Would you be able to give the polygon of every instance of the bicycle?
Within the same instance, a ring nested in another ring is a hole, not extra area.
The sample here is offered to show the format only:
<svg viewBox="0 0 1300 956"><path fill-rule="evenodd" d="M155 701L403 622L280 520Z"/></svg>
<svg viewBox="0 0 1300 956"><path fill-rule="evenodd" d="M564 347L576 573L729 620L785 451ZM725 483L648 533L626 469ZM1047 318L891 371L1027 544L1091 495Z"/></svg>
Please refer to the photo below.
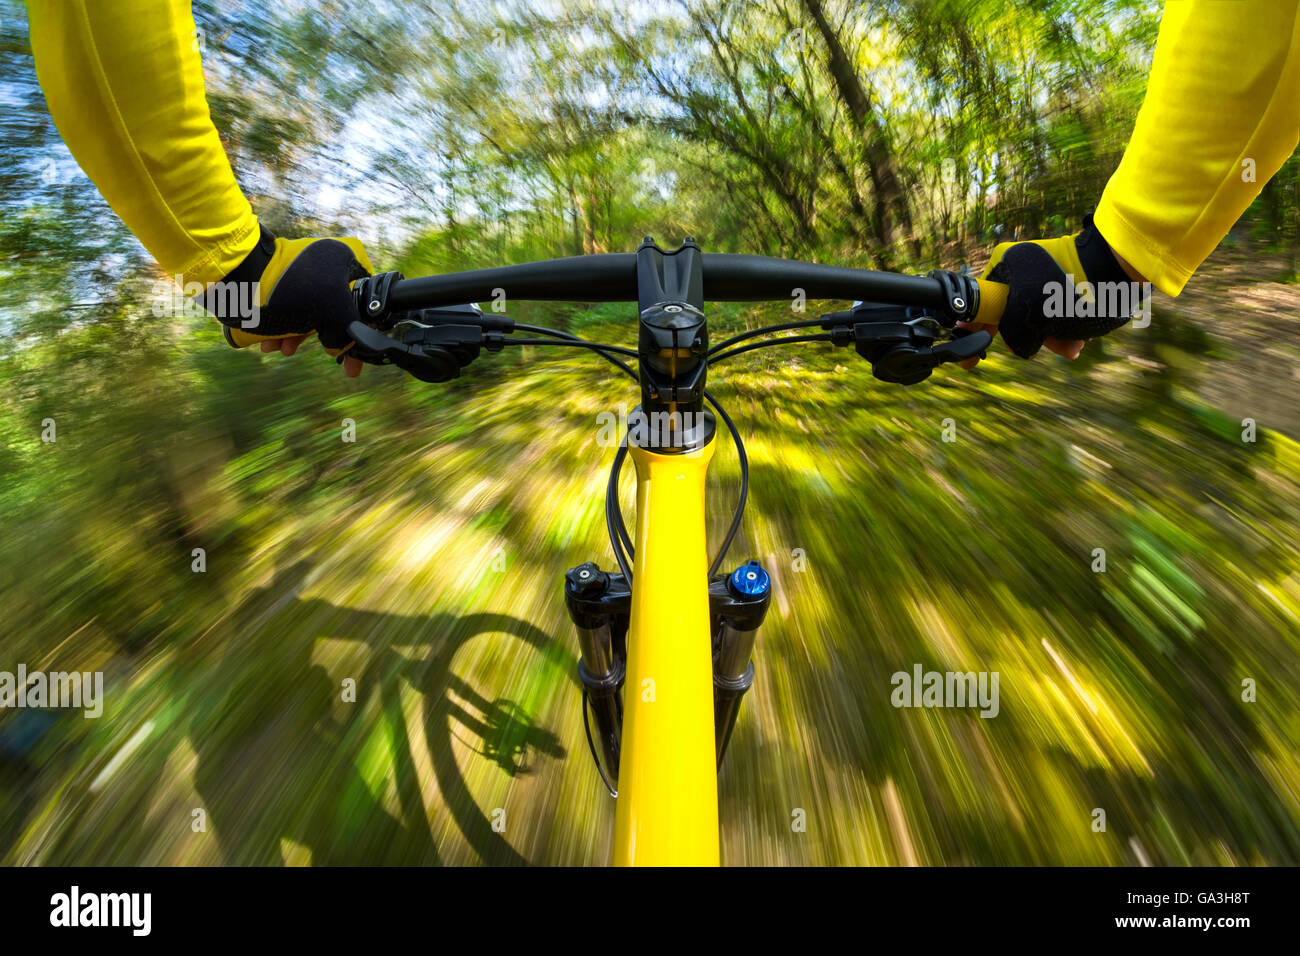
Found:
<svg viewBox="0 0 1300 956"><path fill-rule="evenodd" d="M615 455L606 494L606 525L618 570L604 570L590 561L565 572L565 603L578 634L584 727L600 779L616 799L614 862L621 865L717 865L720 861L716 781L744 695L753 683L752 650L771 598L770 576L755 559L718 573L742 521L748 490L748 464L739 430L705 385L708 367L753 349L807 342L853 345L881 380L910 386L927 378L936 366L983 355L992 335L958 328L959 321L996 323L1006 302L1006 287L945 270L910 276L755 256L703 253L691 237L667 252L646 236L635 253L582 256L420 278L389 272L362 279L353 288L359 316L348 329L356 344L346 353L372 364L393 365L428 383L448 382L484 351L497 353L509 344L589 349L638 381L642 397ZM503 289L511 300L638 303L638 348L592 342L566 332L515 322L502 314L482 312L475 303L496 298ZM784 300L801 288L807 299L854 300L850 309L746 331L709 346L705 302ZM705 479L719 417L729 431L740 461L740 494L727 534L710 562L705 541ZM618 478L629 454L637 475L635 540L630 536L618 503ZM818 329L765 339L770 333ZM636 372L623 358L637 359Z"/></svg>

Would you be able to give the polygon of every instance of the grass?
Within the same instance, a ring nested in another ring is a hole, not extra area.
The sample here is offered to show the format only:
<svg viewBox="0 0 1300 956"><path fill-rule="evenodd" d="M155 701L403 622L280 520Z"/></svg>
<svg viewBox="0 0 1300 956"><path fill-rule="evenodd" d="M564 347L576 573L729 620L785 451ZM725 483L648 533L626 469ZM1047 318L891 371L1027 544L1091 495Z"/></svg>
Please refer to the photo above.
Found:
<svg viewBox="0 0 1300 956"><path fill-rule="evenodd" d="M530 350L479 359L457 383L434 389L375 368L350 384L315 356L262 358L216 350L210 331L178 341L168 356L91 351L67 372L60 352L35 350L5 361L12 400L0 421L7 443L0 587L10 625L0 669L104 669L108 702L98 721L55 710L0 713L0 860L6 863L591 863L608 859L614 811L586 754L575 677L576 645L559 590L564 568L591 558L610 566L600 507L611 450L596 446L597 412L636 400L634 388L590 357ZM711 386L745 433L752 465L749 517L727 565L758 555L772 574L776 596L756 652L756 673L720 779L724 860L734 863L1115 864L1294 864L1300 861L1300 655L1298 435L1261 414L1254 442L1243 441L1240 417L1205 397L1221 364L1191 345L1203 323L1167 316L1145 333L1123 331L1085 363L1016 362L999 353L972 375L946 370L910 390L878 383L853 353L819 346L747 354L710 373ZM1002 706L993 720L971 710L894 708L891 675L920 663L927 670L998 671ZM720 449L712 471L710 541L722 538L739 476L733 451ZM630 342L627 307L598 307L562 318L593 340ZM712 332L779 319L775 311L734 307ZM1249 386L1295 391L1294 382L1246 380L1232 394L1249 403ZM60 422L57 443L38 441L43 417ZM342 441L343 418L355 422L356 442Z"/></svg>

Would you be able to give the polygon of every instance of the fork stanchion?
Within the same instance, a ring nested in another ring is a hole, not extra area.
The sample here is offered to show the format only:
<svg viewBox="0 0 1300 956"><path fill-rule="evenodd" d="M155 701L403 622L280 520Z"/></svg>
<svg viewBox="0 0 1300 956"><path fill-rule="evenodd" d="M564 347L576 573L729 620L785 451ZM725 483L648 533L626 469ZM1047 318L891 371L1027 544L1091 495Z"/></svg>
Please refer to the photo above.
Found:
<svg viewBox="0 0 1300 956"><path fill-rule="evenodd" d="M594 716L603 764L609 775L609 783L616 784L619 766L622 721L621 690L625 675L625 656L623 645L626 632L627 604L630 596L622 575L615 575L602 571L591 561L568 570L565 577L566 606L577 631L580 651L578 674Z"/></svg>
<svg viewBox="0 0 1300 956"><path fill-rule="evenodd" d="M711 585L710 592L717 624L714 642L714 692L715 738L718 766L721 766L739 711L741 700L754 680L754 667L751 658L758 630L769 606L771 593L770 578L757 559L750 559L725 579L720 579Z"/></svg>

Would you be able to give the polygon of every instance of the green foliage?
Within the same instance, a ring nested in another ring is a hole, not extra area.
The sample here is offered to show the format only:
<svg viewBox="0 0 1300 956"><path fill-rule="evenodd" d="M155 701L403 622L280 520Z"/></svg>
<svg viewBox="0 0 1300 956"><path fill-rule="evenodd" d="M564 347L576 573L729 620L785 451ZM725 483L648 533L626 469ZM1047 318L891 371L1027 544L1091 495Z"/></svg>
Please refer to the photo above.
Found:
<svg viewBox="0 0 1300 956"><path fill-rule="evenodd" d="M636 402L635 388L584 356L518 351L480 358L456 383L433 389L380 368L347 382L311 343L295 358L225 349L211 320L154 315L161 294L147 260L57 142L33 76L20 8L0 0L0 443L0 587L7 627L1 664L106 669L111 706L101 722L49 718L28 746L27 715L0 714L0 860L7 863L588 862L605 858L612 813L587 763L574 683L575 654L557 583L564 566L606 555L601 509L608 450L595 446L596 412ZM709 377L750 443L752 510L732 557L762 555L779 593L756 656L757 673L720 782L729 862L1132 863L1134 838L1157 864L1300 862L1295 685L1300 451L1279 368L1296 365L1291 339L1274 335L1265 366L1199 312L1090 345L1080 363L991 361L968 378L951 371L911 390L882 385L848 350L747 354ZM1090 209L1118 159L1140 100L1156 23L1154 4L1121 0L902 0L865 4L780 0L597 5L204 2L197 3L213 115L258 214L282 233L342 229L365 237L379 264L416 275L696 237L705 248L921 268L962 259L996 236L1062 234ZM916 662L1003 673L1005 718L899 713L888 705L889 674ZM1243 248L1295 252L1294 157L1238 229ZM509 304L512 317L628 344L631 305ZM738 476L732 452L720 447L713 468L710 540L721 540ZM712 336L790 318L784 306L720 306L710 313ZM1278 392L1280 412L1245 446L1236 404ZM483 814L527 807L529 838L497 835ZM99 791L91 784L137 732L145 742ZM1232 288L1210 301L1223 324L1247 311ZM819 828L790 841L789 807L806 807ZM214 834L190 834L189 811L209 808ZM1110 807L1112 833L1090 833L1088 812ZM1261 682L1258 705L1236 704L1243 677ZM955 444L936 438L945 418L960 422ZM809 556L808 574L789 570L794 547ZM340 701L342 680L357 680L357 704ZM1106 549L1108 571L1090 571L1092 549Z"/></svg>

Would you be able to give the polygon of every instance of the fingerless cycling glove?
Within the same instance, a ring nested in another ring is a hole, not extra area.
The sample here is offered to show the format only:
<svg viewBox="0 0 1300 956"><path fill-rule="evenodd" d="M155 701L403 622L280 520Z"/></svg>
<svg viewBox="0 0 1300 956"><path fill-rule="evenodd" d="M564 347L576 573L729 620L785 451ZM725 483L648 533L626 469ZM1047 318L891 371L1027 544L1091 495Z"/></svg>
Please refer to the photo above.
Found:
<svg viewBox="0 0 1300 956"><path fill-rule="evenodd" d="M995 249L983 277L1009 286L1007 302L998 330L1015 355L1028 359L1038 352L1046 338L1087 339L1103 336L1128 322L1144 298L1145 285L1133 281L1117 261L1089 215L1082 231L1074 235L1052 239L999 244Z"/></svg>

